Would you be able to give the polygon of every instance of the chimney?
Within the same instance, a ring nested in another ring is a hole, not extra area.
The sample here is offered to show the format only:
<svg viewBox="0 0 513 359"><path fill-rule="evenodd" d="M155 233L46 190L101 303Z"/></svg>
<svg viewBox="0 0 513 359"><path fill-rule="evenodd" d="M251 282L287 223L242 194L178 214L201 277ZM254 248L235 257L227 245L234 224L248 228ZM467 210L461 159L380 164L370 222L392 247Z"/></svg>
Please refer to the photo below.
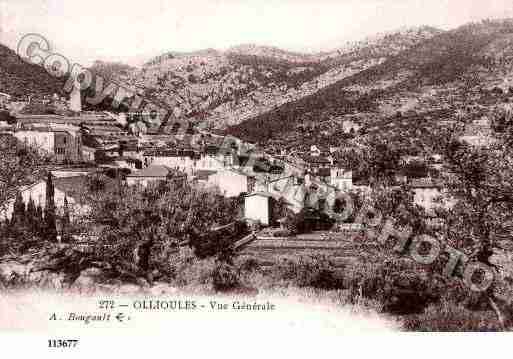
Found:
<svg viewBox="0 0 513 359"><path fill-rule="evenodd" d="M80 84L76 78L75 80L72 91L70 95L69 107L71 111L79 113L82 111L81 102Z"/></svg>

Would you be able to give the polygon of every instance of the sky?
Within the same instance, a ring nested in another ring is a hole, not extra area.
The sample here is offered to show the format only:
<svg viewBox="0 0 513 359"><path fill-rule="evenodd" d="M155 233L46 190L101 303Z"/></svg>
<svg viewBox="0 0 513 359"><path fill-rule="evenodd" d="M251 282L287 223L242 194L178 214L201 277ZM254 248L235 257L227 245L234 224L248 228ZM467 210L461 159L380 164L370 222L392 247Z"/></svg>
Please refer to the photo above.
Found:
<svg viewBox="0 0 513 359"><path fill-rule="evenodd" d="M225 49L235 45L249 43L274 46L293 51L310 52L335 49L343 46L346 42L359 40L377 33L388 32L399 28L428 25L448 30L469 22L489 18L513 17L513 1L509 0L265 0L144 0L140 1L126 0L0 0L0 42L13 48L24 34L34 32L42 35L51 42L54 50L85 66L90 65L94 60L117 61L138 65L152 57L170 51L192 51L207 48Z"/></svg>

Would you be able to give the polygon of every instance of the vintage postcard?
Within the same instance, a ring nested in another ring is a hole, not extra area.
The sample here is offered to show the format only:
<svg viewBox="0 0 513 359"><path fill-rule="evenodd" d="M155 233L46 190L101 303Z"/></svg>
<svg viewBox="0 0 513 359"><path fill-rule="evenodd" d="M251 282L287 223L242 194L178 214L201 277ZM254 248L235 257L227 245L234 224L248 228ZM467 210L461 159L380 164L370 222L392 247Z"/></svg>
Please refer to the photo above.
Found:
<svg viewBox="0 0 513 359"><path fill-rule="evenodd" d="M268 0L147 0L143 2L115 0L0 0L0 346L16 356L66 354L90 357L95 349L107 354L139 357L157 349L192 355L273 356L385 355L406 355L423 347L484 356L502 348L513 328L513 3L509 0ZM505 340L491 345L459 335L441 346L433 344L448 332L494 332L486 340Z"/></svg>

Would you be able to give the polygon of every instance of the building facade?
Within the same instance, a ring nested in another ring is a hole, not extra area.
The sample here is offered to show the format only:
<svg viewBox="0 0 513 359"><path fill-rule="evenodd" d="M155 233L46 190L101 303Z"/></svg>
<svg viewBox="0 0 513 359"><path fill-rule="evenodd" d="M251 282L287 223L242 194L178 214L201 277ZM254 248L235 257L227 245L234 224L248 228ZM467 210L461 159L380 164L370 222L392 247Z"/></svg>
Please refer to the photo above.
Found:
<svg viewBox="0 0 513 359"><path fill-rule="evenodd" d="M265 226L269 226L273 222L272 213L272 204L273 198L271 194L263 192L258 192L249 195L245 197L244 213L244 217L249 220L257 222Z"/></svg>
<svg viewBox="0 0 513 359"><path fill-rule="evenodd" d="M240 195L244 193L249 193L253 192L256 183L256 179L254 177L234 171L228 170L224 170L215 173L209 177L209 184L213 186L218 187L222 194L227 197L235 197Z"/></svg>
<svg viewBox="0 0 513 359"><path fill-rule="evenodd" d="M50 128L46 129L40 128L36 128L32 129L26 129L16 130L13 134L19 141L28 145L36 148L43 154L52 156L55 162L62 163L71 163L82 162L82 145L81 136L78 131L56 130Z"/></svg>

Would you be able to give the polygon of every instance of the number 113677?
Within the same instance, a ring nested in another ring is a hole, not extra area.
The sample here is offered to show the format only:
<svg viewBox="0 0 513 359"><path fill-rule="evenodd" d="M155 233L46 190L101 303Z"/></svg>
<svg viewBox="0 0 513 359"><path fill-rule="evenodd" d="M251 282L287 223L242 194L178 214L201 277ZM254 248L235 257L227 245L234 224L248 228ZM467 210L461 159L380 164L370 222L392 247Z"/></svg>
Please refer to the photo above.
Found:
<svg viewBox="0 0 513 359"><path fill-rule="evenodd" d="M48 347L51 348L76 348L78 344L79 340L75 339L49 339L48 342Z"/></svg>

